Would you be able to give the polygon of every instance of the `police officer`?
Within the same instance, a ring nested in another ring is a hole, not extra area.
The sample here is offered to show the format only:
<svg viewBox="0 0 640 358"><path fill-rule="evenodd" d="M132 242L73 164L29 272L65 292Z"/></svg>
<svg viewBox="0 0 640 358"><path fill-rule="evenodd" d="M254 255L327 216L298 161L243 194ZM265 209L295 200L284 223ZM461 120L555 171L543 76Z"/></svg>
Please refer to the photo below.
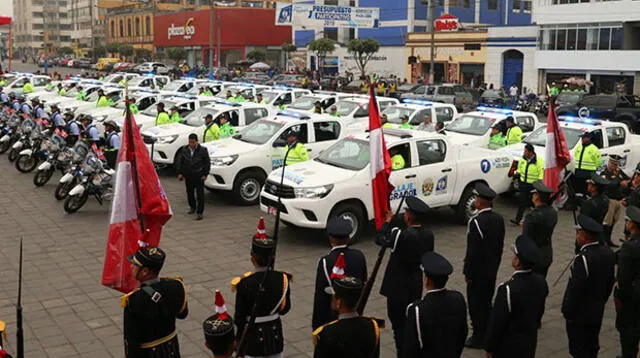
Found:
<svg viewBox="0 0 640 358"><path fill-rule="evenodd" d="M502 131L499 124L497 124L492 127L488 147L490 149L498 149L503 147L506 146L506 139L502 132Z"/></svg>
<svg viewBox="0 0 640 358"><path fill-rule="evenodd" d="M487 336L485 342L485 349L492 358L510 358L514 357L523 358L534 358L537 344L538 329L544 312L545 302L548 292L548 287L544 278L532 271L533 266L541 260L541 253L534 241L522 235L517 238L513 249L514 255L511 262L515 272L509 280L499 285L497 291L494 302L491 319L487 331Z"/></svg>
<svg viewBox="0 0 640 358"><path fill-rule="evenodd" d="M533 267L533 271L541 275L546 278L550 266L553 260L552 239L553 233L558 220L558 212L549 204L550 196L554 191L548 187L541 181L538 181L533 184L532 195L532 202L534 209L525 216L523 223L523 236L531 238L541 251L541 258L537 264Z"/></svg>
<svg viewBox="0 0 640 358"><path fill-rule="evenodd" d="M66 139L67 144L69 147L73 146L77 142L80 137L80 126L74 117L73 112L65 112L65 121L67 126L66 129L68 135Z"/></svg>
<svg viewBox="0 0 640 358"><path fill-rule="evenodd" d="M258 93L257 96L256 103L261 104L267 104L267 103L263 98L263 97L262 93ZM283 109L285 108L281 108L279 109Z"/></svg>
<svg viewBox="0 0 640 358"><path fill-rule="evenodd" d="M463 295L459 291L445 289L445 287L453 268L445 258L434 252L426 252L421 258L421 264L424 275L424 285L427 290L425 296L409 305L406 310L407 315L402 358L424 357L461 357L468 330L467 326L466 305Z"/></svg>
<svg viewBox="0 0 640 358"><path fill-rule="evenodd" d="M220 134L220 129L218 125L214 122L212 114L207 114L205 117L205 128L203 136L203 143L214 141L220 139L221 135Z"/></svg>
<svg viewBox="0 0 640 358"><path fill-rule="evenodd" d="M393 126L389 123L388 122L388 118L386 114L382 114L381 117L381 127L384 128L393 128Z"/></svg>
<svg viewBox="0 0 640 358"><path fill-rule="evenodd" d="M591 172L591 177L586 180L587 187L586 187L589 199L583 202L580 208L580 213L588 216L592 218L597 222L602 224L607 214L609 206L609 199L604 193L609 183L607 180L594 172ZM600 235L602 240L602 235Z"/></svg>
<svg viewBox="0 0 640 358"><path fill-rule="evenodd" d="M157 109L156 125L162 125L171 123L171 120L168 113L165 110L165 105L163 102L159 102L156 107Z"/></svg>
<svg viewBox="0 0 640 358"><path fill-rule="evenodd" d="M409 122L409 117L406 115L405 115L401 117L401 123L399 127L401 129L414 129L414 128Z"/></svg>
<svg viewBox="0 0 640 358"><path fill-rule="evenodd" d="M539 158L535 152L533 145L526 143L523 155L519 160L514 180L518 181L519 200L517 213L515 219L511 220L512 224L519 225L525 210L531 203L531 192L533 189L533 183L543 179L544 173L544 162L542 158Z"/></svg>
<svg viewBox="0 0 640 358"><path fill-rule="evenodd" d="M32 110L30 105L27 103L26 102L26 97L23 95L19 97L18 98L20 105L20 112L26 115L30 115Z"/></svg>
<svg viewBox="0 0 640 358"><path fill-rule="evenodd" d="M629 240L625 241L617 253L617 263L618 267L616 277L616 286L614 290L614 298L616 309L616 327L620 334L620 341L622 348L622 358L636 358L638 354L638 345L640 341L640 318L637 313L640 305L640 294L638 287L640 284L640 208L633 206L629 206L626 211L625 226L630 235Z"/></svg>
<svg viewBox="0 0 640 358"><path fill-rule="evenodd" d="M46 118L47 116L42 104L41 103L38 98L33 98L31 101L33 107L34 117L38 119Z"/></svg>
<svg viewBox="0 0 640 358"><path fill-rule="evenodd" d="M99 147L101 145L101 141L98 129L96 127L93 123L93 119L91 115L86 115L82 118L83 132L84 140L90 144L94 144Z"/></svg>
<svg viewBox="0 0 640 358"><path fill-rule="evenodd" d="M508 116L505 121L507 128L506 137L507 145L515 144L521 142L523 133L522 129L515 123L514 117Z"/></svg>
<svg viewBox="0 0 640 358"><path fill-rule="evenodd" d="M404 157L400 153L398 147L394 147L389 149L389 152L392 166L392 170L396 170L403 169L405 166L405 162Z"/></svg>
<svg viewBox="0 0 640 358"><path fill-rule="evenodd" d="M23 94L25 95L33 92L34 91L33 86L29 78L25 78L23 86Z"/></svg>
<svg viewBox="0 0 640 358"><path fill-rule="evenodd" d="M328 293L332 294L330 304L337 314L337 319L325 324L313 331L313 342L315 347L314 358L377 358L381 355L379 351L380 341L380 328L384 326L384 321L373 318L360 316L355 310L363 288L363 281L350 275L338 278L334 278L330 286L326 287Z"/></svg>
<svg viewBox="0 0 640 358"><path fill-rule="evenodd" d="M129 109L133 115L137 115L139 113L139 109L135 102L135 99L131 98L132 97L127 97L127 101L129 104Z"/></svg>
<svg viewBox="0 0 640 358"><path fill-rule="evenodd" d="M558 96L559 92L559 90L555 82L552 82L551 87L549 90L549 95L552 96Z"/></svg>
<svg viewBox="0 0 640 358"><path fill-rule="evenodd" d="M322 114L321 113L323 112L322 103L320 101L316 101L314 104L314 109L313 107L312 113Z"/></svg>
<svg viewBox="0 0 640 358"><path fill-rule="evenodd" d="M110 106L110 100L107 98L102 89L99 89L97 93L98 93L98 97L97 104L96 103L97 108L106 107Z"/></svg>
<svg viewBox="0 0 640 358"><path fill-rule="evenodd" d="M599 335L605 307L612 290L614 282L616 260L615 255L610 248L599 243L599 236L603 230L602 225L590 217L582 214L577 217L576 236L576 243L580 246L580 250L571 263L571 270L562 305L562 312L566 322L566 328L571 356L578 358L585 357L597 357L599 348Z"/></svg>
<svg viewBox="0 0 640 358"><path fill-rule="evenodd" d="M421 272L420 268L421 258L424 253L434 249L434 235L424 224L425 217L429 209L428 205L415 196L410 196L405 199L407 207L404 213L405 230L392 226L391 222L393 215L391 211L387 212L385 221L376 238L376 243L381 246L385 246L392 249L379 293L387 298L387 314L392 325L398 357L403 357L403 346L406 311L408 304L420 298L422 294Z"/></svg>
<svg viewBox="0 0 640 358"><path fill-rule="evenodd" d="M105 158L107 163L110 168L115 169L116 167L119 149L121 140L118 134L120 130L118 125L112 120L108 120L104 122L105 131L104 136L104 144Z"/></svg>
<svg viewBox="0 0 640 358"><path fill-rule="evenodd" d="M581 137L581 141L574 150L573 155L573 159L575 163L575 171L572 182L573 188L576 195L586 195L586 180L590 178L595 171L601 166L602 162L601 154L596 145L592 143L592 138L593 134L590 132L585 132Z"/></svg>
<svg viewBox="0 0 640 358"><path fill-rule="evenodd" d="M469 221L467 233L467 248L464 263L463 273L467 283L467 294L469 309L473 330L473 335L465 342L465 346L471 348L483 348L485 333L489 317L498 269L501 261L505 232L505 226L503 217L492 210L492 201L497 195L490 187L483 183L477 183L474 192L476 196L475 203L478 213Z"/></svg>
<svg viewBox="0 0 640 358"><path fill-rule="evenodd" d="M175 320L187 318L188 312L188 303L187 294L181 278L158 278L166 257L164 251L157 247L146 246L138 250L135 254L127 257L132 266L133 277L142 284L139 288L122 297L120 303L124 310L124 326L125 356L129 358L152 357L163 358L176 357L180 356Z"/></svg>
<svg viewBox="0 0 640 358"><path fill-rule="evenodd" d="M235 331L234 322L230 315L226 311L226 306L222 312L217 313L207 318L203 323L203 329L206 347L212 352L215 358L231 358L235 347ZM218 297L222 297L219 291L216 291L216 309L218 309Z"/></svg>
<svg viewBox="0 0 640 358"><path fill-rule="evenodd" d="M229 114L227 113L223 113L220 118L220 136L223 137L230 137L236 134L236 131L229 121Z"/></svg>
<svg viewBox="0 0 640 358"><path fill-rule="evenodd" d="M77 90L76 99L84 101L86 97L86 93L84 91L82 86L77 86Z"/></svg>
<svg viewBox="0 0 640 358"><path fill-rule="evenodd" d="M360 250L354 249L348 247L351 232L353 231L350 221L341 216L334 216L328 221L326 230L331 248L330 252L319 260L317 265L315 287L312 321L312 329L314 330L327 323L333 321L337 318L336 312L331 309L331 295L327 293L325 289L332 286L331 277L334 266L338 257L343 254L345 263L344 274L357 279L361 282L366 282L367 278L367 273L366 260L364 255Z"/></svg>
<svg viewBox="0 0 640 358"><path fill-rule="evenodd" d="M242 95L241 91L237 91L234 100L236 102L245 102L245 98Z"/></svg>
<svg viewBox="0 0 640 358"><path fill-rule="evenodd" d="M179 112L178 107L174 106L171 109L170 123L179 123L182 121L182 117L181 117Z"/></svg>
<svg viewBox="0 0 640 358"><path fill-rule="evenodd" d="M299 135L297 130L290 129L287 134L287 144L285 147L286 165L289 165L302 162L309 160L307 149L303 143L298 141Z"/></svg>
<svg viewBox="0 0 640 358"><path fill-rule="evenodd" d="M53 104L52 106L51 104L51 112L52 110L51 117L51 125L55 128L62 128L65 126L65 122L61 113L57 105Z"/></svg>
<svg viewBox="0 0 640 358"><path fill-rule="evenodd" d="M608 161L607 168L599 174L610 183L606 188L605 193L609 200L609 206L603 224L604 225L603 232L605 243L610 247L619 247L612 242L612 232L615 225L619 220L623 210L622 200L624 199L624 194L630 185L630 178L619 168L619 164L622 157L615 154L611 154Z"/></svg>
<svg viewBox="0 0 640 358"><path fill-rule="evenodd" d="M59 83L57 89L58 87L58 93L56 93L60 96L65 96L67 92L66 90L61 83Z"/></svg>
<svg viewBox="0 0 640 358"><path fill-rule="evenodd" d="M281 358L284 346L284 340L282 326L280 317L288 313L291 308L290 291L291 275L285 272L273 270L272 265L275 255L275 242L272 238L255 235L252 241L251 254L251 261L255 268L255 273L250 272L236 278L232 282L232 290L236 290L235 313L234 318L237 329L239 335L243 333L252 313L254 305L261 283L264 291L260 293L259 302L256 308L255 324L249 328L246 337L246 348L245 355L252 357L277 357Z"/></svg>

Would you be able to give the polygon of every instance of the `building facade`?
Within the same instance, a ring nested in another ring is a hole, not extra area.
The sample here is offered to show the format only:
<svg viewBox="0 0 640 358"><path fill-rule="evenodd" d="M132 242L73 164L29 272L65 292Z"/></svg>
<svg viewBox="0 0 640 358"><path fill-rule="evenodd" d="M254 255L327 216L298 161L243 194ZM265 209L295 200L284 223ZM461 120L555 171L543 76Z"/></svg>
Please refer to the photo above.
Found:
<svg viewBox="0 0 640 358"><path fill-rule="evenodd" d="M536 43L538 31L537 26L520 26L516 27L492 27L488 28L488 36L486 46L485 76L484 81L489 85L493 84L495 88L503 87L505 89L509 89L512 84L516 84L519 89L524 90L537 92L538 74L535 65L535 61Z"/></svg>
<svg viewBox="0 0 640 358"><path fill-rule="evenodd" d="M607 1L583 0L537 0L533 19L539 27L538 46L535 62L540 73L539 84L540 88L549 83L571 77L583 78L594 83L588 88L591 93L614 93L622 87L626 93L640 93L640 63L637 59L640 55L640 2L631 0Z"/></svg>
<svg viewBox="0 0 640 358"><path fill-rule="evenodd" d="M13 18L13 39L16 55L21 56L35 57L41 54L46 54L55 55L61 47L72 47L72 37L73 27L70 12L71 0L13 0L14 17Z"/></svg>
<svg viewBox="0 0 640 358"><path fill-rule="evenodd" d="M104 22L106 10L98 7L98 0L68 0L70 3L70 11L69 13L73 30L71 36L74 50L79 54L83 53L86 54L91 49L100 44L104 43L105 36L104 29Z"/></svg>

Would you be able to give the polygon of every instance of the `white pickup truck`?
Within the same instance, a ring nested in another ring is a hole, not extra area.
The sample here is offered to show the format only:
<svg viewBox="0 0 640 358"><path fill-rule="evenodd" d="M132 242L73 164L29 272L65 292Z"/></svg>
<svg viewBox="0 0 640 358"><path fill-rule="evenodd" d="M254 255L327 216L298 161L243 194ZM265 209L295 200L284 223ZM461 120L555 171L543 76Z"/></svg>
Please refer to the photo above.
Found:
<svg viewBox="0 0 640 358"><path fill-rule="evenodd" d="M572 157L575 148L579 143L581 134L590 131L593 135L592 142L601 150L603 161L602 166L605 167L608 155L615 154L622 156L620 167L630 177L640 161L640 135L631 134L625 123L580 118L567 116L560 116L559 121ZM523 154L525 143L529 143L533 145L537 155L546 161L546 123L541 126L525 138L522 143L511 145L497 150L508 153L512 158L514 170ZM573 171L575 167L574 157L566 169Z"/></svg>
<svg viewBox="0 0 640 358"><path fill-rule="evenodd" d="M354 133L340 119L324 114L301 114L294 112L280 112L276 115L272 115L254 122L233 138L225 139L204 144L209 150L211 161L211 167L210 174L204 183L206 187L213 190L233 191L234 196L240 204L247 205L257 204L261 188L268 173L282 165L285 153L286 133L292 128L299 132L299 140L305 144L311 159L340 139Z"/></svg>
<svg viewBox="0 0 640 358"><path fill-rule="evenodd" d="M381 108L381 114L386 115L389 124L397 128L402 122L402 118L406 115L409 119L409 124L416 127L422 123L425 115L429 115L434 124L436 120L446 123L451 121L458 115L458 111L454 105L443 103L433 102L422 100L404 99L402 103L389 106L385 108Z"/></svg>
<svg viewBox="0 0 640 358"><path fill-rule="evenodd" d="M374 218L369 162L369 139L367 133L342 139L319 155L316 159L285 167L283 186L281 182L282 169L273 170L268 176L260 196L260 207L263 212L274 214L278 205L278 196L281 197L280 215L282 220L295 226L317 229L325 229L328 218L337 215L345 215L353 224L352 239L359 236L369 221ZM403 195L417 196L433 208L452 206L461 219L467 219L475 214L473 187L478 182L485 182L500 194L509 190L510 181L507 175L511 165L511 158L504 153L497 153L491 150L451 144L446 135L419 131L384 129L388 149L396 149L405 159L406 167L392 172L390 181L395 187L390 198L392 208L396 206Z"/></svg>

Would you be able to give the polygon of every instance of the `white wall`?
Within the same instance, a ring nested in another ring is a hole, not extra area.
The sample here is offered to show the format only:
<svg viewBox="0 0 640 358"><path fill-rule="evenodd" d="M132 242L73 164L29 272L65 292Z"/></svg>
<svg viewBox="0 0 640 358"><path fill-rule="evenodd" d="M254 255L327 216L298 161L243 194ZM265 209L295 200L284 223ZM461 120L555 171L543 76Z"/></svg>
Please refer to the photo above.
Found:
<svg viewBox="0 0 640 358"><path fill-rule="evenodd" d="M585 3L554 5L550 5L551 0L539 0L534 4L532 16L532 22L539 24L585 23L594 22L616 22L637 21L640 10L640 1L634 0L604 1L600 1L596 2L593 0L589 3Z"/></svg>
<svg viewBox="0 0 640 358"><path fill-rule="evenodd" d="M524 42L517 42L488 42L487 51L487 58L485 64L485 82L488 84L493 83L495 88L502 86L503 56L504 52L511 50L517 50L523 53L523 72L522 79L523 87L537 89L537 70L535 61L536 47L523 47ZM518 26L516 27L490 27L488 30L488 38L536 37L537 33L537 26ZM526 44L535 44L535 40L531 42L526 42Z"/></svg>
<svg viewBox="0 0 640 358"><path fill-rule="evenodd" d="M379 51L375 54L373 59L369 61L366 68L367 74L371 74L375 73L383 76L387 76L392 74L400 77L404 77L407 60L405 47L401 46L381 46ZM336 47L336 51L326 57L339 57L339 71L342 75L346 71L350 71L357 77L360 73L355 60L346 58L351 56L345 47ZM314 55L309 52L308 56ZM307 63L310 63L309 58Z"/></svg>
<svg viewBox="0 0 640 358"><path fill-rule="evenodd" d="M535 65L541 69L557 69L588 70L592 71L596 70L605 71L640 71L640 63L638 60L640 57L640 51L537 51L535 57Z"/></svg>

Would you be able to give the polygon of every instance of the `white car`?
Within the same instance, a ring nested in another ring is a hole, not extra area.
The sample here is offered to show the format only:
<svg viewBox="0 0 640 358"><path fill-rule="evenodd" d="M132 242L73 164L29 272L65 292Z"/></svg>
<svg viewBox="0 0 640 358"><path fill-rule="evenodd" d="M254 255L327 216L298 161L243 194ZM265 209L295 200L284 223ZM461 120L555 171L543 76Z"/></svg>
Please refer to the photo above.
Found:
<svg viewBox="0 0 640 358"><path fill-rule="evenodd" d="M41 92L45 91L46 86L51 80L50 76L40 75L36 75L26 74L17 76L11 80L3 87L2 91L5 93L9 93L13 92L17 94L19 93L23 93L23 86L28 78L30 80L33 87L34 92Z"/></svg>
<svg viewBox="0 0 640 358"><path fill-rule="evenodd" d="M335 105L338 113L342 119L357 120L369 117L369 96L358 96L356 97L347 98L339 100ZM399 104L398 99L386 97L376 97L379 110L383 111L390 106ZM368 120L364 120L365 121L368 126ZM328 110L330 110L330 106Z"/></svg>
<svg viewBox="0 0 640 358"><path fill-rule="evenodd" d="M85 93L85 100L87 102L93 102L97 101L97 90L101 88L104 84L99 81L82 81L74 87L72 91L68 91L64 96L60 96L56 94L52 96L45 100L41 99L45 106L45 109L50 110L51 105L55 104L59 105L64 102L73 101L80 104L80 103L85 102L83 101L76 100L77 91L77 87L80 85ZM96 93L92 98L91 95L95 93Z"/></svg>
<svg viewBox="0 0 640 358"><path fill-rule="evenodd" d="M323 230L330 217L341 215L351 221L353 228L352 239L357 238L374 215L372 200L369 151L370 147L368 133L343 139L326 150L313 160L285 167L283 185L280 185L283 173L281 168L269 174L260 196L260 207L263 212L273 214L279 206L281 220L296 226ZM420 131L384 129L387 148L397 150L405 159L406 167L392 171L390 181L395 187L390 196L391 207L395 210L403 196L417 196L432 208L453 207L461 221L469 218L476 213L473 189L476 183L485 182L498 193L507 192L511 181L506 177L511 166L511 157L491 150L451 144L446 135ZM279 195L282 203L278 204Z"/></svg>
<svg viewBox="0 0 640 358"><path fill-rule="evenodd" d="M389 106L380 112L387 117L388 123L397 128L402 122L402 118L406 115L409 119L409 124L415 127L422 123L425 115L429 115L434 123L438 121L446 123L454 119L458 114L456 107L450 104L420 100L405 99L402 103Z"/></svg>
<svg viewBox="0 0 640 358"><path fill-rule="evenodd" d="M206 143L204 145L209 151L212 164L209 176L204 183L206 187L213 190L232 191L234 196L239 203L245 205L251 205L257 203L261 188L269 172L282 165L285 153L286 133L292 128L300 133L299 140L305 144L311 159L340 139L355 133L350 133L339 119L328 115L312 114L306 114L302 115L290 112L278 112L280 113L256 121L244 129L241 134L234 137Z"/></svg>
<svg viewBox="0 0 640 358"><path fill-rule="evenodd" d="M97 127L102 134L104 129L103 124L106 120L113 120L117 121L124 118L125 112L125 100L120 100L115 106L109 107L93 108L85 111L84 114L92 116ZM135 101L136 105L140 111L144 111L158 103L160 99L160 95L158 91L140 91L129 96ZM145 130L155 125L155 118L150 120L147 116L136 115L136 123L141 130Z"/></svg>
<svg viewBox="0 0 640 358"><path fill-rule="evenodd" d="M232 84L234 85L225 86L223 90L217 93L215 96L222 99L228 99L229 97L228 93L230 91L233 97L236 97L238 92L240 92L244 99L248 100L250 96L256 98L257 94L263 91L270 89L269 86L249 84L239 83Z"/></svg>
<svg viewBox="0 0 640 358"><path fill-rule="evenodd" d="M506 134L507 128L504 120L509 116L513 117L515 122L523 130L523 136L527 135L533 131L541 125L535 113L516 111L486 107L478 107L476 111L461 114L454 120L446 125L446 134L454 144L464 144L482 147L488 147L492 127L498 125L504 134Z"/></svg>
<svg viewBox="0 0 640 358"><path fill-rule="evenodd" d="M575 147L580 143L580 136L586 132L591 132L593 136L592 141L600 150L603 158L602 170L606 164L608 156L612 154L620 155L622 159L619 166L627 174L631 177L640 160L640 135L631 134L626 124L619 122L605 121L566 116L561 116L558 118L572 157ZM518 160L523 156L525 143L533 144L537 156L546 161L546 136L547 124L542 125L525 138L522 143L510 145L498 150L510 154L513 159L513 169L511 175L516 168ZM567 167L568 170L573 171L575 167L575 158L574 157Z"/></svg>
<svg viewBox="0 0 640 358"><path fill-rule="evenodd" d="M161 93L166 96L172 96L178 93L185 93L185 94L193 88L196 87L196 83L195 79L181 79L172 81L162 88Z"/></svg>
<svg viewBox="0 0 640 358"><path fill-rule="evenodd" d="M161 89L165 86L170 82L170 78L168 76L156 75L144 75L132 80L128 82L128 89L133 92L138 90L145 89L149 89L153 85L155 89Z"/></svg>
<svg viewBox="0 0 640 358"><path fill-rule="evenodd" d="M121 81L124 80L128 83L137 79L141 77L140 74L134 73L116 72L105 77L103 81L106 83L120 84Z"/></svg>
<svg viewBox="0 0 640 358"><path fill-rule="evenodd" d="M320 101L323 111L327 109L338 101L348 98L356 97L359 95L334 92L330 92L316 91L317 92L302 96L286 107L287 111L294 111L303 113L307 112L308 113L313 112L315 106L315 102Z"/></svg>
<svg viewBox="0 0 640 358"><path fill-rule="evenodd" d="M278 87L276 86L261 92L264 101L269 105L276 107L286 106L290 104L295 100L305 95L311 94L310 90L296 88Z"/></svg>
<svg viewBox="0 0 640 358"><path fill-rule="evenodd" d="M69 111L75 114L81 114L90 109L97 108L98 95L98 91L96 90L85 98L85 100L76 100L64 101L58 104L58 106L62 113ZM114 103L117 103L122 98L124 87L119 85L111 84L100 87L102 88L106 97Z"/></svg>
<svg viewBox="0 0 640 358"><path fill-rule="evenodd" d="M154 72L157 74L166 74L169 72L169 68L165 65L161 63L155 62L145 62L141 64L134 67L134 70L141 73L150 73Z"/></svg>

